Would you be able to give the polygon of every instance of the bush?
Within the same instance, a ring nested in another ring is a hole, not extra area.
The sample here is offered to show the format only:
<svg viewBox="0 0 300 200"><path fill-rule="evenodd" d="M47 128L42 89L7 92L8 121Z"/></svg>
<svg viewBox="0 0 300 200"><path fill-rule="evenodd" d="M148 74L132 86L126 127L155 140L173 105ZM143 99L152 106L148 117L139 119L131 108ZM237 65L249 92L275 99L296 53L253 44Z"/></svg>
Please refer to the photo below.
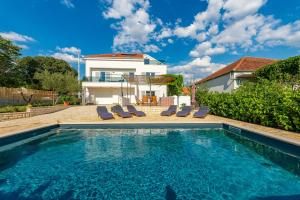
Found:
<svg viewBox="0 0 300 200"><path fill-rule="evenodd" d="M4 113L17 112L25 112L26 110L26 106L4 106L0 107L0 113Z"/></svg>
<svg viewBox="0 0 300 200"><path fill-rule="evenodd" d="M263 80L257 83L246 83L234 92L230 94L228 93L214 93L208 92L200 88L197 90L196 97L199 104L209 105L211 113L216 115L262 125L281 128L287 130L296 131L300 131L300 90L294 92L291 86L282 84L272 81Z"/></svg>
<svg viewBox="0 0 300 200"><path fill-rule="evenodd" d="M287 59L276 62L259 69L255 72L255 76L259 79L266 79L272 81L287 82L299 80L300 70L300 56L294 56L296 57L291 57Z"/></svg>
<svg viewBox="0 0 300 200"><path fill-rule="evenodd" d="M70 105L78 105L79 103L79 101L77 97L68 95L64 95L66 96L62 96L58 102L59 103L63 103L65 100L65 102L69 102Z"/></svg>

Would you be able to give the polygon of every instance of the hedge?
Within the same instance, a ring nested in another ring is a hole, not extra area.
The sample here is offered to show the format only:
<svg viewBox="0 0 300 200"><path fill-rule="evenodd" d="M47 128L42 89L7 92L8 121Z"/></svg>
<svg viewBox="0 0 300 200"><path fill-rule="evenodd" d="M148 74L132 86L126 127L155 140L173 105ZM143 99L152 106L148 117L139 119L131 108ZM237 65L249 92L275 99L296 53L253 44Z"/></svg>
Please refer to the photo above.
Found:
<svg viewBox="0 0 300 200"><path fill-rule="evenodd" d="M299 82L300 76L300 56L294 56L296 57L291 57L287 59L283 60L281 60L272 64L265 66L264 67L259 69L255 72L255 76L259 79L266 79L271 81L284 82Z"/></svg>
<svg viewBox="0 0 300 200"><path fill-rule="evenodd" d="M273 81L262 80L256 83L245 83L238 89L232 93L216 93L208 92L199 87L196 94L196 98L199 104L208 105L212 114L225 117L266 126L275 127L292 131L300 131L300 90L293 91L292 87L284 84Z"/></svg>

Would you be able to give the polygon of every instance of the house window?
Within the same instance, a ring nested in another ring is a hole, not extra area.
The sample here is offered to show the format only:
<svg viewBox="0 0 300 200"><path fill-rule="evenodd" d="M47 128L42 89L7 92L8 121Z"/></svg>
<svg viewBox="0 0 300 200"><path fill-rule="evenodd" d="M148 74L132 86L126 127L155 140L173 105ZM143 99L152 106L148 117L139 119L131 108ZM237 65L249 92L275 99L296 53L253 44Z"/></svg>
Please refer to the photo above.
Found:
<svg viewBox="0 0 300 200"><path fill-rule="evenodd" d="M105 72L101 72L100 74L99 81L103 81L104 82L106 77L105 74Z"/></svg>
<svg viewBox="0 0 300 200"><path fill-rule="evenodd" d="M145 95L148 96L150 96L150 91L145 91ZM155 91L151 91L151 96L155 96Z"/></svg>
<svg viewBox="0 0 300 200"><path fill-rule="evenodd" d="M148 59L144 59L144 64L146 65L150 64L150 60Z"/></svg>
<svg viewBox="0 0 300 200"><path fill-rule="evenodd" d="M241 85L243 81L240 79L238 79L236 80L237 86L240 86Z"/></svg>
<svg viewBox="0 0 300 200"><path fill-rule="evenodd" d="M155 73L153 72L146 72L146 76L149 77L154 77L155 75Z"/></svg>
<svg viewBox="0 0 300 200"><path fill-rule="evenodd" d="M134 77L134 72L129 72L129 77L132 78Z"/></svg>

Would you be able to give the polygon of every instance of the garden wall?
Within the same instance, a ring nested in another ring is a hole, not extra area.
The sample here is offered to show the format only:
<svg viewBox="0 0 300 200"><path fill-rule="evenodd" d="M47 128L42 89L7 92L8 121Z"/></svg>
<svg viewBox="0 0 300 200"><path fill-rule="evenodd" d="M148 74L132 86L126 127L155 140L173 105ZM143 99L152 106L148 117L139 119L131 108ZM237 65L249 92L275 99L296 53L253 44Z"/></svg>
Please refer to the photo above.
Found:
<svg viewBox="0 0 300 200"><path fill-rule="evenodd" d="M23 118L31 117L44 114L47 114L63 110L67 108L69 108L61 105L57 105L59 106L55 106L37 107L33 107L27 112L22 112L4 113L0 113L0 121L4 121L16 119Z"/></svg>

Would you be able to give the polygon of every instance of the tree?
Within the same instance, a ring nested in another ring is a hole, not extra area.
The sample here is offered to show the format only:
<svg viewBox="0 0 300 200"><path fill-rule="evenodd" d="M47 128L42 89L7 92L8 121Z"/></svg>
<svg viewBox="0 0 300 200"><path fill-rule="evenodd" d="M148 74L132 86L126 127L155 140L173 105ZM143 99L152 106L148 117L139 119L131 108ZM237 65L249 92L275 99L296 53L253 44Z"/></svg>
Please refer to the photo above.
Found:
<svg viewBox="0 0 300 200"><path fill-rule="evenodd" d="M55 104L58 102L59 98L63 95L68 95L73 94L79 91L80 89L80 83L79 85L76 77L73 73L69 72L63 73L51 73L48 71L44 71L42 72L37 72L34 77L35 79L39 80L42 86L42 89L49 90L50 90L57 93L58 95Z"/></svg>
<svg viewBox="0 0 300 200"><path fill-rule="evenodd" d="M182 75L170 74L165 74L167 75L163 75L167 77L172 77L174 80L172 82L168 83L168 96L172 96L174 95L178 96L182 94L182 89L184 84L183 83L183 77Z"/></svg>
<svg viewBox="0 0 300 200"><path fill-rule="evenodd" d="M19 86L20 84L19 77L20 79L20 74L16 68L16 61L17 59L20 55L20 50L21 48L15 45L9 40L4 39L0 35L0 86L4 86L11 87Z"/></svg>
<svg viewBox="0 0 300 200"><path fill-rule="evenodd" d="M55 73L60 73L62 74L67 73L71 73L76 76L77 75L77 71L70 66L66 61L59 59L58 59L51 57L39 56L33 57L27 56L29 57L25 57L18 60L18 70L22 72L23 76L22 75L23 85L26 87L38 89L42 89L42 85L41 82L34 77L35 73L40 73L46 71L47 71L52 74Z"/></svg>

